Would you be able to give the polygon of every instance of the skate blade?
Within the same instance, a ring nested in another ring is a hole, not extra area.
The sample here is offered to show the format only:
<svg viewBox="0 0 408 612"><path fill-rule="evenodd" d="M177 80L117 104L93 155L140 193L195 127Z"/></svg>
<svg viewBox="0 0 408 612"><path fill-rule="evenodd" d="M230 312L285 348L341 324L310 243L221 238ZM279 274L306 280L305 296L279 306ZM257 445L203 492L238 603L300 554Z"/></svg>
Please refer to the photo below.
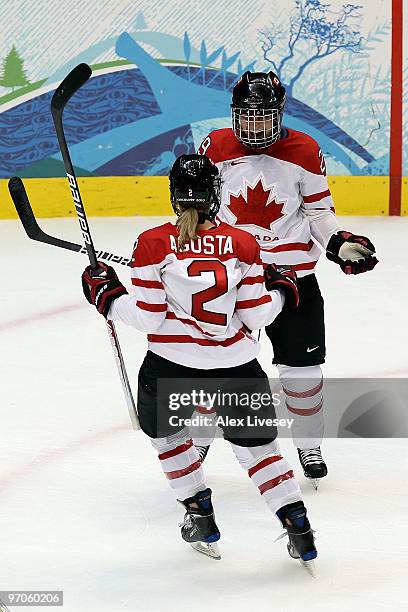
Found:
<svg viewBox="0 0 408 612"><path fill-rule="evenodd" d="M220 560L221 558L220 552L217 543L195 542L197 543L190 543L191 547L196 551L207 556L216 560Z"/></svg>
<svg viewBox="0 0 408 612"><path fill-rule="evenodd" d="M314 560L305 561L300 558L299 559L299 560L301 564L313 578L316 578L316 569Z"/></svg>
<svg viewBox="0 0 408 612"><path fill-rule="evenodd" d="M306 479L312 483L313 488L317 491L321 480L323 479L321 478L311 478L307 476L305 476Z"/></svg>

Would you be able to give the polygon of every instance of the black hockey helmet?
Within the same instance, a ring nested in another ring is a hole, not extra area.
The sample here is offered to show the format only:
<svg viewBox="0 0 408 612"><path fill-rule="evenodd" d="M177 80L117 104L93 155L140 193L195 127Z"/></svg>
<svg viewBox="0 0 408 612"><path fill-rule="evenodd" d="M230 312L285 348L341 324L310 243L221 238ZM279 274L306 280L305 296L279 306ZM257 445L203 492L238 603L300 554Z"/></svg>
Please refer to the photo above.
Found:
<svg viewBox="0 0 408 612"><path fill-rule="evenodd" d="M282 118L286 95L284 87L275 73L251 72L247 71L242 76L233 89L232 102L232 115L233 129L236 136L241 142L247 146L255 148L265 148L276 142L280 137Z"/></svg>
<svg viewBox="0 0 408 612"><path fill-rule="evenodd" d="M171 202L175 213L178 217L184 209L195 208L200 212L200 222L206 218L213 220L218 212L220 205L220 180L217 167L205 155L192 154L179 156L175 161L170 171L169 177Z"/></svg>

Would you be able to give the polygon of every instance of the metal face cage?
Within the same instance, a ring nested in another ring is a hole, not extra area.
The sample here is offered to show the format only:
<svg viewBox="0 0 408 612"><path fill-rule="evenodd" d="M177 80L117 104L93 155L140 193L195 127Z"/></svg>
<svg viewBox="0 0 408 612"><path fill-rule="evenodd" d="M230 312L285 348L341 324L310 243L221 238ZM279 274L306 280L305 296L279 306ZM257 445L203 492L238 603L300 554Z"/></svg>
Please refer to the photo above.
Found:
<svg viewBox="0 0 408 612"><path fill-rule="evenodd" d="M236 136L242 143L250 147L257 148L265 148L276 142L280 137L282 118L283 112L278 109L252 109L232 107L232 117L233 129Z"/></svg>

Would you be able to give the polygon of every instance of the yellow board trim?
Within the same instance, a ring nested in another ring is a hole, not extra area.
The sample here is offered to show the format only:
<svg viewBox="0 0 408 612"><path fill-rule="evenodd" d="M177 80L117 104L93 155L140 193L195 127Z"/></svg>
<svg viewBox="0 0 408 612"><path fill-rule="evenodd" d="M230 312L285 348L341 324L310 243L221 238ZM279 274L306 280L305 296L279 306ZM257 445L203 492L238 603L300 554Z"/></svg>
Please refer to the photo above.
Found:
<svg viewBox="0 0 408 612"><path fill-rule="evenodd" d="M408 214L408 177L403 177L402 184L402 198L401 211L401 215L407 216Z"/></svg>
<svg viewBox="0 0 408 612"><path fill-rule="evenodd" d="M389 178L384 176L335 176L328 179L329 185L335 205L336 213L340 215L382 216L388 215L389 205Z"/></svg>
<svg viewBox="0 0 408 612"><path fill-rule="evenodd" d="M169 200L168 178L160 176L121 177L80 177L78 181L86 211L88 216L157 216L173 214ZM375 176L336 176L329 178L329 184L335 204L337 215L388 215L389 177ZM63 178L26 178L24 182L35 214L37 218L69 217L75 214L67 180ZM15 219L17 215L7 189L7 180L3 179L0 182L0 219ZM403 199L402 214L408 215L408 179L403 178Z"/></svg>

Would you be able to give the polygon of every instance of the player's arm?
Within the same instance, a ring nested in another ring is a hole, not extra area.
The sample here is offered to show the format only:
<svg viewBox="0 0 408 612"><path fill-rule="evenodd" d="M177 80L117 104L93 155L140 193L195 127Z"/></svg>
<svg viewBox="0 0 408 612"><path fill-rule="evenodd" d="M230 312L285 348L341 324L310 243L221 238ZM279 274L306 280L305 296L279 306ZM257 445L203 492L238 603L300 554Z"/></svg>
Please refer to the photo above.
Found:
<svg viewBox="0 0 408 612"><path fill-rule="evenodd" d="M264 268L260 258L260 254L259 247L255 239L250 240L249 250L247 247L246 252L240 259L242 274L242 278L238 286L236 309L237 314L243 323L250 329L259 329L270 324L283 309L287 300L287 307L291 302L291 298L286 292L284 280L283 276L278 273L275 277L276 284L269 286L270 291L267 290L265 283ZM279 284L277 276L279 276L282 283Z"/></svg>
<svg viewBox="0 0 408 612"><path fill-rule="evenodd" d="M337 263L346 274L358 274L372 269L379 262L374 255L375 247L368 238L341 230L335 214L333 201L327 181L326 172L326 166L323 154L315 141L310 142L310 155L308 159L308 168L303 168L300 183L300 190L303 201L301 207L304 214L308 217L313 238L325 249L328 259Z"/></svg>
<svg viewBox="0 0 408 612"><path fill-rule="evenodd" d="M83 274L82 279L84 292L88 301L96 306L97 310L107 318L115 321L119 320L146 333L156 332L165 319L167 308L165 292L161 280L160 270L161 266L152 255L152 247L146 239L142 236L136 243L131 264L132 270L131 275L134 292L129 294L118 278L115 271L112 267L101 264L104 273L99 277L93 276L89 266Z"/></svg>
<svg viewBox="0 0 408 612"><path fill-rule="evenodd" d="M113 320L119 320L138 329L147 333L153 333L159 328L165 319L167 310L166 296L161 277L161 270L163 263L157 255L160 251L160 247L154 242L142 234L136 242L131 262L131 281L134 289L131 294L122 296L113 302L109 314Z"/></svg>
<svg viewBox="0 0 408 612"><path fill-rule="evenodd" d="M299 185L302 199L301 209L304 215L308 217L310 224L312 235L319 244L326 248L329 241L330 237L340 229L335 213L334 206L326 175L326 166L323 154L318 145L312 138L304 145L308 147L307 167L302 168Z"/></svg>

